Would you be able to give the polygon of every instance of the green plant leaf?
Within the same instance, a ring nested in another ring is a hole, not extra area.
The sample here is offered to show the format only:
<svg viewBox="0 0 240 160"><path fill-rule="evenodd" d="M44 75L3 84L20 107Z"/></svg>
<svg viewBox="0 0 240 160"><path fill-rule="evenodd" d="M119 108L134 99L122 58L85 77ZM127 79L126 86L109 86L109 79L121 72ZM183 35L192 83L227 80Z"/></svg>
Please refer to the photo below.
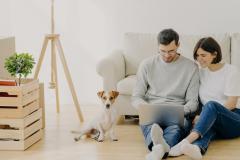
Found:
<svg viewBox="0 0 240 160"><path fill-rule="evenodd" d="M11 75L12 76L16 77L18 76L20 82L21 77L24 76L25 78L31 73L35 63L34 59L31 54L27 53L14 53L13 55L5 59L5 63L4 66Z"/></svg>

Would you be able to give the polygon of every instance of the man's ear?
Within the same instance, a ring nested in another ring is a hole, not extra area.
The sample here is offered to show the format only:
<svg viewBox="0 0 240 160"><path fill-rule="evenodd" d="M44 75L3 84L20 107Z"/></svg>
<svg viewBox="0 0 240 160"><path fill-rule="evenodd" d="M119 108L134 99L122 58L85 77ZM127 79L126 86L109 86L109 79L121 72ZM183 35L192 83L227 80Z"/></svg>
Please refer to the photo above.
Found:
<svg viewBox="0 0 240 160"><path fill-rule="evenodd" d="M119 92L117 91L111 91L111 95L112 94L114 98L117 98L119 94Z"/></svg>
<svg viewBox="0 0 240 160"><path fill-rule="evenodd" d="M99 91L97 94L99 98L103 98L102 97L104 93L104 91Z"/></svg>
<svg viewBox="0 0 240 160"><path fill-rule="evenodd" d="M180 45L180 42L178 42L177 47L178 49Z"/></svg>

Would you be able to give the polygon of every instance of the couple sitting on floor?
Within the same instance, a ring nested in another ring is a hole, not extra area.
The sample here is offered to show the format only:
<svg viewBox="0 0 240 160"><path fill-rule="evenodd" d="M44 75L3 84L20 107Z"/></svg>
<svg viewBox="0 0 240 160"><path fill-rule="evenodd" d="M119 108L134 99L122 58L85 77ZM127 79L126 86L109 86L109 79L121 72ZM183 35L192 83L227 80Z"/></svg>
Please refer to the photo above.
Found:
<svg viewBox="0 0 240 160"><path fill-rule="evenodd" d="M218 138L228 139L240 136L240 109L237 105L238 98L240 95L240 74L236 67L225 63L219 63L222 59L221 49L218 43L212 37L206 37L199 40L194 48L193 55L194 60L196 60L200 67L192 61L182 56L177 50L179 46L179 37L178 33L171 29L165 29L159 33L158 38L159 54L158 54L143 61L140 66L137 73L137 82L132 95L132 104L137 110L144 104L168 103L184 105L185 122L183 128L178 125L161 126L156 122L150 125L141 125L141 127L147 147L151 152L146 155L146 160L159 160L168 156L176 156L185 155L197 160L202 158L208 147L211 140ZM199 115L196 114L199 107L198 98L200 101L202 109Z"/></svg>

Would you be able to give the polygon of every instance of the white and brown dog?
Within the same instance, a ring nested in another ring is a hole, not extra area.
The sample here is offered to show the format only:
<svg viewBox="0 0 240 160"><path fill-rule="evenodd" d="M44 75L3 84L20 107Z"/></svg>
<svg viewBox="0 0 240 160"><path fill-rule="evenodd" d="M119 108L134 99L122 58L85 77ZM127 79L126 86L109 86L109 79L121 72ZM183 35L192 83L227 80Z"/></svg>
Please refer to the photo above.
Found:
<svg viewBox="0 0 240 160"><path fill-rule="evenodd" d="M107 92L105 91L101 91L97 93L98 97L102 100L103 106L102 104L102 109L101 113L97 114L99 115L91 121L85 125L83 127L79 132L73 131L71 132L81 134L73 139L76 141L79 141L83 135L86 135L88 137L93 138L99 142L100 142L104 141L105 133L109 131L110 138L114 141L116 141L118 140L115 135L114 131L114 127L116 123L117 119L117 114L116 110L113 106L113 104L115 100L119 94L119 92L115 91L111 91Z"/></svg>

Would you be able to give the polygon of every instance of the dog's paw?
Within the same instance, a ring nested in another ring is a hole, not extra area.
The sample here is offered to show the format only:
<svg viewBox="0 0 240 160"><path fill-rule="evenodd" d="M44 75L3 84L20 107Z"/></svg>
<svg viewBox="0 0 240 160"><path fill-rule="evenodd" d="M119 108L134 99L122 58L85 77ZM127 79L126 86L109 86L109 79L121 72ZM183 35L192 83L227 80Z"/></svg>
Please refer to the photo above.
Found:
<svg viewBox="0 0 240 160"><path fill-rule="evenodd" d="M97 141L99 142L103 142L104 140L104 138L98 138Z"/></svg>
<svg viewBox="0 0 240 160"><path fill-rule="evenodd" d="M82 138L80 137L75 137L74 139L76 142L80 140Z"/></svg>
<svg viewBox="0 0 240 160"><path fill-rule="evenodd" d="M105 140L100 139L96 140L99 142L103 142Z"/></svg>

